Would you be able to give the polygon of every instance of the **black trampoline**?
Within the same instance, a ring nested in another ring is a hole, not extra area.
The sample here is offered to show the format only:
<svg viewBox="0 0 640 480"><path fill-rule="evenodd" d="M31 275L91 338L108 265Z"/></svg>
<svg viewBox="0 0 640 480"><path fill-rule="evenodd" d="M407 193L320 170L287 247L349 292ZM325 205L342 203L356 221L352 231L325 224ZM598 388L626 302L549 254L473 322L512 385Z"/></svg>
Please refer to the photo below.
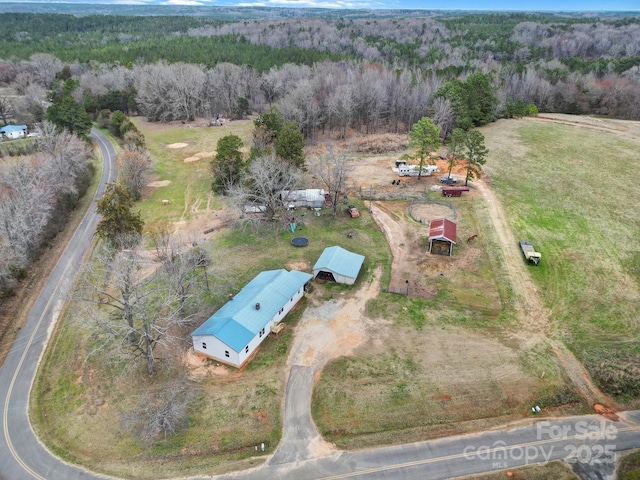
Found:
<svg viewBox="0 0 640 480"><path fill-rule="evenodd" d="M291 240L292 245L296 246L297 247L303 247L307 245L308 243L308 239L305 237L296 237Z"/></svg>

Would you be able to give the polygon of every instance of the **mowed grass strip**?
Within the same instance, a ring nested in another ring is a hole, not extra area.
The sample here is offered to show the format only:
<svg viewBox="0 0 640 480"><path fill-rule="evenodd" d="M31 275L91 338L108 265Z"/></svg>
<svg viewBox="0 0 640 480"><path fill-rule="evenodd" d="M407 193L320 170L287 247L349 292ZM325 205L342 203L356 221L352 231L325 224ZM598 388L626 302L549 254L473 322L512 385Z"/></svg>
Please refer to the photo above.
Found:
<svg viewBox="0 0 640 480"><path fill-rule="evenodd" d="M630 407L637 406L640 395L640 274L640 211L637 207L640 185L635 176L640 160L640 142L597 131L556 124L503 120L483 128L490 154L486 168L490 172L494 188L508 214L512 229L518 238L531 240L542 255L540 266L529 270L549 311L554 331L578 356L604 391Z"/></svg>

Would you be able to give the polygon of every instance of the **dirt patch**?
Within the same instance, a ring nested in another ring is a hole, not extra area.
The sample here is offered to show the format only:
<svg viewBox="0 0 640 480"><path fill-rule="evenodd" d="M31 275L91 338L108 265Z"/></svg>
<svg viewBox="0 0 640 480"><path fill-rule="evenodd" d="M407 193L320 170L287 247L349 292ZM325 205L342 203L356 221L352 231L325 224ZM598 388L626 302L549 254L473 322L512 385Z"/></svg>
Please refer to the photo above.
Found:
<svg viewBox="0 0 640 480"><path fill-rule="evenodd" d="M178 142L180 143L175 143L167 145L167 148L174 149L180 149L184 148L188 146L188 144L186 143Z"/></svg>
<svg viewBox="0 0 640 480"><path fill-rule="evenodd" d="M210 158L215 156L216 152L214 151L212 152L200 152L195 154L195 155L187 157L183 159L183 162L188 163L196 162L206 158Z"/></svg>
<svg viewBox="0 0 640 480"><path fill-rule="evenodd" d="M618 416L614 411L614 410L609 407L605 405L595 403L593 407L596 412L601 415L610 420L617 422L619 421L619 417Z"/></svg>
<svg viewBox="0 0 640 480"><path fill-rule="evenodd" d="M311 293L308 297L312 305L306 309L297 327L289 358L289 365L300 365L321 368L328 361L339 356L351 355L357 347L366 341L371 320L362 315L366 302L379 293L381 270L377 268L374 280L369 285L364 285L352 294L346 295L343 291L341 295L344 299L334 300L318 303L318 293Z"/></svg>
<svg viewBox="0 0 640 480"><path fill-rule="evenodd" d="M232 372L230 368L209 359L201 355L199 355L191 348L190 348L184 358L184 362L188 369L189 377L193 379L199 379L210 375L218 377L230 375Z"/></svg>
<svg viewBox="0 0 640 480"><path fill-rule="evenodd" d="M412 210L413 218L409 215L409 201L406 202L373 202L373 217L383 231L392 251L393 259L389 291L418 297L429 298L436 294L437 288L433 282L433 278L446 276L451 279L456 278L460 273L472 271L477 268L477 262L482 250L469 242L465 247L464 254L449 256L428 253L429 221L438 218L460 218L449 206L432 203L414 203ZM469 236L459 229L458 242ZM453 246L454 253L457 247Z"/></svg>
<svg viewBox="0 0 640 480"><path fill-rule="evenodd" d="M297 270L299 271L311 273L312 269L312 267L310 263L300 262L290 262L285 265L286 269L291 270Z"/></svg>
<svg viewBox="0 0 640 480"><path fill-rule="evenodd" d="M160 181L157 181L151 182L146 185L149 187L156 188L165 187L171 185L172 182L168 180L164 180Z"/></svg>

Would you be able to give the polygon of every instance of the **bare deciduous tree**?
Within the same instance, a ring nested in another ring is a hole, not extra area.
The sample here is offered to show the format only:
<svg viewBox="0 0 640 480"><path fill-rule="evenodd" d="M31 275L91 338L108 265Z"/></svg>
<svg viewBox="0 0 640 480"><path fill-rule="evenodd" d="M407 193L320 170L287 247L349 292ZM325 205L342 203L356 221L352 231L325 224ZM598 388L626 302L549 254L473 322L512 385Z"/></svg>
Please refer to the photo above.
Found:
<svg viewBox="0 0 640 480"><path fill-rule="evenodd" d="M122 152L118 157L118 178L120 183L125 186L132 200L136 201L141 198L143 187L147 185L151 166L151 159L147 150L136 150L132 151L127 149Z"/></svg>
<svg viewBox="0 0 640 480"><path fill-rule="evenodd" d="M278 159L274 156L264 155L256 158L251 161L243 183L230 189L228 195L233 203L241 210L241 219L246 220L245 211L259 211L264 212L267 218L284 221L287 217L286 198L283 199L283 192L300 189L302 176L300 169Z"/></svg>
<svg viewBox="0 0 640 480"><path fill-rule="evenodd" d="M337 216L337 209L340 196L344 194L348 177L353 170L353 163L350 159L347 152L341 153L337 153L330 147L327 153L316 157L310 160L310 168L311 173L319 178L329 193L332 198L333 208L333 216Z"/></svg>
<svg viewBox="0 0 640 480"><path fill-rule="evenodd" d="M174 434L188 422L188 406L194 395L193 388L188 386L185 381L175 381L164 385L162 389L143 395L135 408L121 417L125 427L130 428L143 443L149 444L158 439Z"/></svg>
<svg viewBox="0 0 640 480"><path fill-rule="evenodd" d="M148 374L153 374L158 356L157 349L161 347L167 348L171 344L184 341L181 335L176 334L188 320L180 316L178 303L172 289L168 289L159 279L158 270L153 260L142 255L139 245L129 249L112 250L105 244L93 260L85 266L78 291L75 295L85 313L93 322L94 330L103 340L103 346L113 350L114 355L124 357L131 356L144 360Z"/></svg>
<svg viewBox="0 0 640 480"><path fill-rule="evenodd" d="M15 114L15 109L13 103L9 97L5 95L0 95L0 118L3 121L4 125L8 125L8 120Z"/></svg>
<svg viewBox="0 0 640 480"><path fill-rule="evenodd" d="M170 233L167 227L163 226L158 229L152 240L155 247L155 260L160 263L160 273L177 299L179 316L185 320L191 315L197 312L197 306L199 302L198 288L203 282L208 285L206 266L211 265L211 260L205 252L197 247L197 243L194 241L187 245L180 235ZM203 268L202 276L199 268Z"/></svg>

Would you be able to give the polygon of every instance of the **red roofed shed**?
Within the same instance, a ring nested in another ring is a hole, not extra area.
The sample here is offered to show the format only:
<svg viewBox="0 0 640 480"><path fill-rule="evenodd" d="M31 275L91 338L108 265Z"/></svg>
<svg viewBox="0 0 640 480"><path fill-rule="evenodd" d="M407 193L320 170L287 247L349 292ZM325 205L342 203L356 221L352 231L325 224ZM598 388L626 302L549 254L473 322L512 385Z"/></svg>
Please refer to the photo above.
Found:
<svg viewBox="0 0 640 480"><path fill-rule="evenodd" d="M429 239L429 253L446 254L451 255L453 247L456 243L456 224L450 220L443 218L441 219L435 219L430 222Z"/></svg>

